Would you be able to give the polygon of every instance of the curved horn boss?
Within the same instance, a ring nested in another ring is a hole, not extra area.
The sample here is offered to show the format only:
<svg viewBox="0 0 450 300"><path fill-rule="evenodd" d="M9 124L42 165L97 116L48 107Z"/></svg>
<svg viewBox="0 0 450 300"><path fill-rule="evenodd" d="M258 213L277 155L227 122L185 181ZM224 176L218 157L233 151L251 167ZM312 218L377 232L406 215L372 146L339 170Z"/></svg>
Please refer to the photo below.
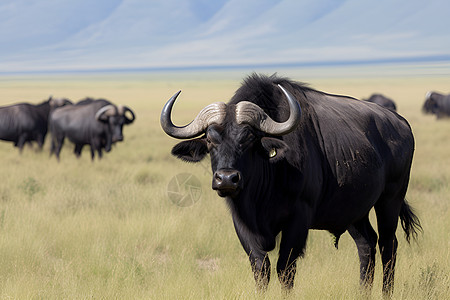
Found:
<svg viewBox="0 0 450 300"><path fill-rule="evenodd" d="M116 112L116 108L115 106L110 104L111 105L108 105L104 106L97 111L95 115L95 119L97 120L101 120L105 118L106 117L114 115Z"/></svg>
<svg viewBox="0 0 450 300"><path fill-rule="evenodd" d="M301 115L301 110L299 105L293 96L285 89L281 85L277 85L281 90L288 100L290 113L288 120L282 123L276 122L272 119L257 105L251 102L243 101L236 104L236 120L239 124L246 123L270 135L284 135L293 131L299 122Z"/></svg>
<svg viewBox="0 0 450 300"><path fill-rule="evenodd" d="M181 91L179 91L171 97L165 105L162 111L160 120L161 126L165 133L172 137L179 139L188 139L196 137L203 133L211 123L221 124L226 114L226 104L222 102L216 102L209 105L202 109L192 122L184 126L179 127L173 124L171 118L171 114L173 106L177 98Z"/></svg>

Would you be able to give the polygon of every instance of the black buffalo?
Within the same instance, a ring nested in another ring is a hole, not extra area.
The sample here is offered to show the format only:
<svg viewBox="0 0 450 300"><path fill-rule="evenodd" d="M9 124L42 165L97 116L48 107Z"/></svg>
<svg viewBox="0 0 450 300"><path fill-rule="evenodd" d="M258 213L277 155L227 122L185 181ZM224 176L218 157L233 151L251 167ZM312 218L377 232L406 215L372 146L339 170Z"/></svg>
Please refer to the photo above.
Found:
<svg viewBox="0 0 450 300"><path fill-rule="evenodd" d="M68 99L50 97L48 100L36 105L28 103L20 103L4 107L0 107L0 139L13 142L15 146L19 148L19 151L22 151L24 144L28 142L36 141L40 149L42 149L48 129L48 118L51 111L56 108L71 103Z"/></svg>
<svg viewBox="0 0 450 300"><path fill-rule="evenodd" d="M389 109L393 111L395 111L397 110L395 102L392 99L388 98L381 94L372 94L369 98L364 101L372 102Z"/></svg>
<svg viewBox="0 0 450 300"><path fill-rule="evenodd" d="M436 115L437 120L438 119L446 117L450 117L450 95L445 95L435 92L428 92L426 96L425 102L423 106L422 111L427 114L432 114Z"/></svg>
<svg viewBox="0 0 450 300"><path fill-rule="evenodd" d="M212 187L229 205L237 235L249 258L257 285L264 289L270 280L270 264L267 253L275 248L277 234L281 234L277 270L279 279L283 287L289 289L293 287L297 259L303 255L309 229L329 230L336 238L336 248L341 234L348 231L356 243L360 260L360 279L362 285L371 288L373 281L376 246L378 240L383 267L383 291L388 295L392 293L397 247L396 231L399 218L408 240L420 230L420 222L405 200L414 148L414 139L408 122L399 115L381 107L351 98L324 93L284 78L255 75L248 77L228 103L217 102L205 107L191 123L182 127L175 126L171 120L172 107L180 92L176 93L164 106L161 116L161 126L168 135L180 139L191 139L177 144L172 150L172 154L185 161L198 162L209 153L213 172ZM369 212L373 206L376 212L379 238L369 222Z"/></svg>
<svg viewBox="0 0 450 300"><path fill-rule="evenodd" d="M129 108L121 105L117 106L106 100L102 99L94 100L89 98L79 102L76 105L64 107L56 110L50 115L50 127L52 134L51 154L55 153L59 161L61 149L66 136L75 146L74 153L79 158L84 145L90 145L91 151L91 157L93 160L97 151L98 157L102 158L102 149L109 153L113 143L123 140L122 128L124 124L129 124L133 122L135 118L133 111ZM127 112L131 117L126 116Z"/></svg>

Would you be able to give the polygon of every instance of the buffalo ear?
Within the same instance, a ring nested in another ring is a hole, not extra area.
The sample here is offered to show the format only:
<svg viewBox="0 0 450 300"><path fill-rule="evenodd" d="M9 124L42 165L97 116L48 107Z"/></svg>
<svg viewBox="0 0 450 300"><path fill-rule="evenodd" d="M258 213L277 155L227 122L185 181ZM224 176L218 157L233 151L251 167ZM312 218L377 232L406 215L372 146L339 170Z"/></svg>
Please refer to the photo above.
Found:
<svg viewBox="0 0 450 300"><path fill-rule="evenodd" d="M289 148L287 144L282 140L274 138L268 137L264 137L261 139L261 143L270 162L275 162L279 161L284 158Z"/></svg>
<svg viewBox="0 0 450 300"><path fill-rule="evenodd" d="M207 146L205 138L196 139L185 141L179 143L174 146L171 152L173 155L182 160L188 162L199 162L205 157L208 152Z"/></svg>

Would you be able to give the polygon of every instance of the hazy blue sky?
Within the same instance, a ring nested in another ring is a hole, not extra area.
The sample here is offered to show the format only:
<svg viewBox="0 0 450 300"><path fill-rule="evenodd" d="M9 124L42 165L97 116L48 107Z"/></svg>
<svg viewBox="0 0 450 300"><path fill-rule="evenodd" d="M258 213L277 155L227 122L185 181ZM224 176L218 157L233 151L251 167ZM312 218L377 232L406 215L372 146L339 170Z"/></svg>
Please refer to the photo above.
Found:
<svg viewBox="0 0 450 300"><path fill-rule="evenodd" d="M70 70L212 66L305 63L428 58L443 56L450 57L450 1L442 0L213 0L0 0L0 72L44 70Z"/></svg>

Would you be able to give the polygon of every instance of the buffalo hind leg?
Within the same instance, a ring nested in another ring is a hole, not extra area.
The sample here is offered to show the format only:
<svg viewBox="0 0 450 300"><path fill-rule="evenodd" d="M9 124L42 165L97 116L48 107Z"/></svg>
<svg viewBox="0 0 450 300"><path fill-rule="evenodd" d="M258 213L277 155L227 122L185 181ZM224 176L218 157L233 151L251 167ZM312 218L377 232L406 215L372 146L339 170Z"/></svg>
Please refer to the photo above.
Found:
<svg viewBox="0 0 450 300"><path fill-rule="evenodd" d="M50 156L52 156L55 152L56 146L56 142L54 137L52 134L50 149Z"/></svg>
<svg viewBox="0 0 450 300"><path fill-rule="evenodd" d="M55 155L58 161L60 160L60 154L62 147L64 143L64 136L59 136L55 138L55 146L52 146L53 149L54 147Z"/></svg>
<svg viewBox="0 0 450 300"><path fill-rule="evenodd" d="M370 291L373 285L375 267L375 259L377 239L377 235L370 223L368 216L365 217L351 226L348 231L355 242L357 247L360 264L360 283L363 288L368 292Z"/></svg>
<svg viewBox="0 0 450 300"><path fill-rule="evenodd" d="M41 134L40 133L37 137L38 149L40 151L42 151L45 140L45 135Z"/></svg>
<svg viewBox="0 0 450 300"><path fill-rule="evenodd" d="M379 239L378 243L380 250L381 258L383 266L383 288L382 288L384 296L389 297L392 295L394 283L394 277L398 243L395 233L397 228L398 221L401 204L404 200L398 201L395 199L390 199L387 201L381 201L375 205L375 210L377 219ZM400 202L397 206L395 202ZM392 205L386 205L390 203Z"/></svg>
<svg viewBox="0 0 450 300"><path fill-rule="evenodd" d="M393 292L394 282L395 268L398 244L397 238L394 234L393 237L390 239L383 240L380 238L379 244L383 266L383 295L388 296L386 297L391 297Z"/></svg>

